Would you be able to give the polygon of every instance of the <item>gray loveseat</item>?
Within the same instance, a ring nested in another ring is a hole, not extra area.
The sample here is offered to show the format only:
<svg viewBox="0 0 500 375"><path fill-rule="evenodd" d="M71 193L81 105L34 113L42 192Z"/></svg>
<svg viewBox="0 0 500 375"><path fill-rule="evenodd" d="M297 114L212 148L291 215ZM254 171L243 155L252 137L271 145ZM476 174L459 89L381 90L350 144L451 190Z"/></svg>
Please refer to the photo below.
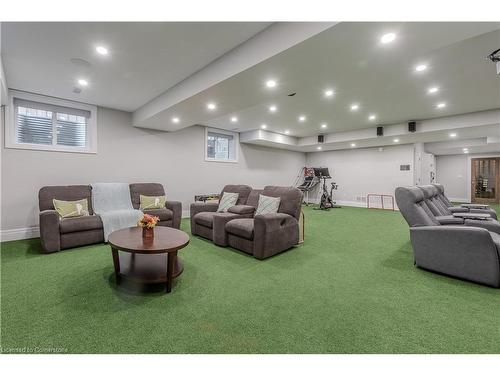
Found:
<svg viewBox="0 0 500 375"><path fill-rule="evenodd" d="M245 185L228 185L224 187L223 191L239 193L237 204L224 213L217 213L218 204L210 203L192 203L191 208L191 233L212 240L217 246L229 246L252 255L258 259L264 259L286 250L299 243L299 224L303 195L300 190L290 187L266 186L263 190L253 189ZM278 213L254 216L258 203L260 194L268 196L281 198Z"/></svg>
<svg viewBox="0 0 500 375"><path fill-rule="evenodd" d="M40 213L39 217L40 233L42 248L45 253L51 253L64 249L104 242L103 225L100 217L94 214L92 203L92 190L90 185L71 185L69 186L47 186L40 189L39 194L39 205ZM53 199L71 201L83 199L87 199L89 211L89 216L60 219L59 214L54 210ZM164 208L143 211L161 218L158 225L171 227L179 229L182 212L181 202L167 201ZM165 195L163 185L155 183L139 183L130 185L131 202L134 208L139 210L139 195L153 196Z"/></svg>
<svg viewBox="0 0 500 375"><path fill-rule="evenodd" d="M410 227L410 236L413 249L415 265L421 268L445 274L494 287L500 287L500 235L484 228L473 226L467 226L463 224L443 225L439 223L429 210L424 197L424 191L417 187L398 187L395 192L396 201L401 213Z"/></svg>

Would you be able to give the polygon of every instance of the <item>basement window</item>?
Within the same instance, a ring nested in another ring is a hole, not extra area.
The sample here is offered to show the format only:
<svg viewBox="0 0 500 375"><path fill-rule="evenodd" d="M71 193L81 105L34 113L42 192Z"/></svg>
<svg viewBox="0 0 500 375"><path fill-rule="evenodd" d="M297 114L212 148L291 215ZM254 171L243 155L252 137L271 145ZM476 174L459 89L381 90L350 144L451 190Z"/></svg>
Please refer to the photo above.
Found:
<svg viewBox="0 0 500 375"><path fill-rule="evenodd" d="M11 92L8 109L5 143L7 148L69 152L96 153L96 107L80 103L74 102L22 92Z"/></svg>
<svg viewBox="0 0 500 375"><path fill-rule="evenodd" d="M226 162L237 162L237 151L238 133L217 129L205 128L205 161Z"/></svg>

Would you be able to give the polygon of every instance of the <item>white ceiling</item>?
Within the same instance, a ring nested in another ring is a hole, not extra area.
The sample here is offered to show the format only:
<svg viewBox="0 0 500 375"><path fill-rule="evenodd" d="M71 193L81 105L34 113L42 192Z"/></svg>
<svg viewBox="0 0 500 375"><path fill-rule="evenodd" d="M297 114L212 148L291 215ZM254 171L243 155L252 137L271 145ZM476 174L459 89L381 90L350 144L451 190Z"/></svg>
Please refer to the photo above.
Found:
<svg viewBox="0 0 500 375"><path fill-rule="evenodd" d="M484 58L500 45L500 23L341 23L201 93L170 109L176 116L185 117L186 125L192 122L227 129L237 128L241 132L256 129L264 122L268 130L280 133L289 130L291 135L301 137L324 133L352 130L404 122L410 120L421 120L491 109L500 107L500 76L495 73L495 65ZM380 36L389 31L395 32L398 37L392 44L382 45L379 41ZM262 83L269 77L275 77L280 86L274 90L267 90ZM204 106L209 101L217 102L220 108L216 113L209 113ZM322 92L331 87L336 93L331 99L325 99ZM423 63L428 65L427 71L416 73L415 66ZM428 95L427 88L439 85L440 91L434 95ZM351 103L359 103L360 108L356 113L350 110ZM436 109L437 102L447 102L445 109ZM279 108L273 115L267 108L272 104ZM229 121L233 115L239 118L237 126ZM372 113L377 114L377 120L369 122L368 117ZM307 122L298 122L299 115L307 116ZM328 123L328 129L319 128L322 123ZM291 92L296 92L296 96L288 97Z"/></svg>
<svg viewBox="0 0 500 375"><path fill-rule="evenodd" d="M9 87L17 89L119 109L133 111L166 90L189 76L269 26L270 23L233 22L229 23L102 23L51 23L2 23L2 57ZM79 94L73 94L73 90L79 77L87 79L90 84ZM110 53L106 58L95 53L95 46L101 44L109 48ZM71 61L72 57L89 61L90 66L75 65Z"/></svg>

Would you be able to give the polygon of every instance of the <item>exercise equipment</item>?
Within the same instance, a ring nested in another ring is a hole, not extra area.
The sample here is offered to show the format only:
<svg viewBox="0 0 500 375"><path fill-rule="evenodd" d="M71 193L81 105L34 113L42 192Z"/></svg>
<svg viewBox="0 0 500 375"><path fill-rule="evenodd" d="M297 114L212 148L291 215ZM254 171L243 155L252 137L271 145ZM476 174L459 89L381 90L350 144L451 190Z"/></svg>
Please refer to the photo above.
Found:
<svg viewBox="0 0 500 375"><path fill-rule="evenodd" d="M309 192L320 183L320 179L315 175L314 168L308 167L303 167L299 172L295 181L294 186L303 192L305 197L304 202L305 205L309 205Z"/></svg>
<svg viewBox="0 0 500 375"><path fill-rule="evenodd" d="M328 190L326 182L327 179L331 179L328 168L314 168L314 174L319 180L323 180L322 188L318 190L318 196L320 193L319 202L319 207L316 209L323 210L328 210L331 208L340 208L333 199L333 190L337 190L338 186L334 181L330 183L331 186L329 192Z"/></svg>

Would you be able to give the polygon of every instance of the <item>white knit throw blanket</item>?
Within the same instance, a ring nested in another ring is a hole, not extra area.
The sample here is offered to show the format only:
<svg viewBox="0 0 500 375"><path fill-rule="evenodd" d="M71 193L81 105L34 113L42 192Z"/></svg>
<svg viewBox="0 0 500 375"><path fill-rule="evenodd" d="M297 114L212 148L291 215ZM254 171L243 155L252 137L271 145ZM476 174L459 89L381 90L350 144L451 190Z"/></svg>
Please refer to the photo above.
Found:
<svg viewBox="0 0 500 375"><path fill-rule="evenodd" d="M92 203L94 212L101 217L103 224L105 242L107 242L109 234L120 229L136 226L138 220L144 215L141 211L133 208L130 195L129 185L125 183L95 183L90 185L92 186Z"/></svg>

